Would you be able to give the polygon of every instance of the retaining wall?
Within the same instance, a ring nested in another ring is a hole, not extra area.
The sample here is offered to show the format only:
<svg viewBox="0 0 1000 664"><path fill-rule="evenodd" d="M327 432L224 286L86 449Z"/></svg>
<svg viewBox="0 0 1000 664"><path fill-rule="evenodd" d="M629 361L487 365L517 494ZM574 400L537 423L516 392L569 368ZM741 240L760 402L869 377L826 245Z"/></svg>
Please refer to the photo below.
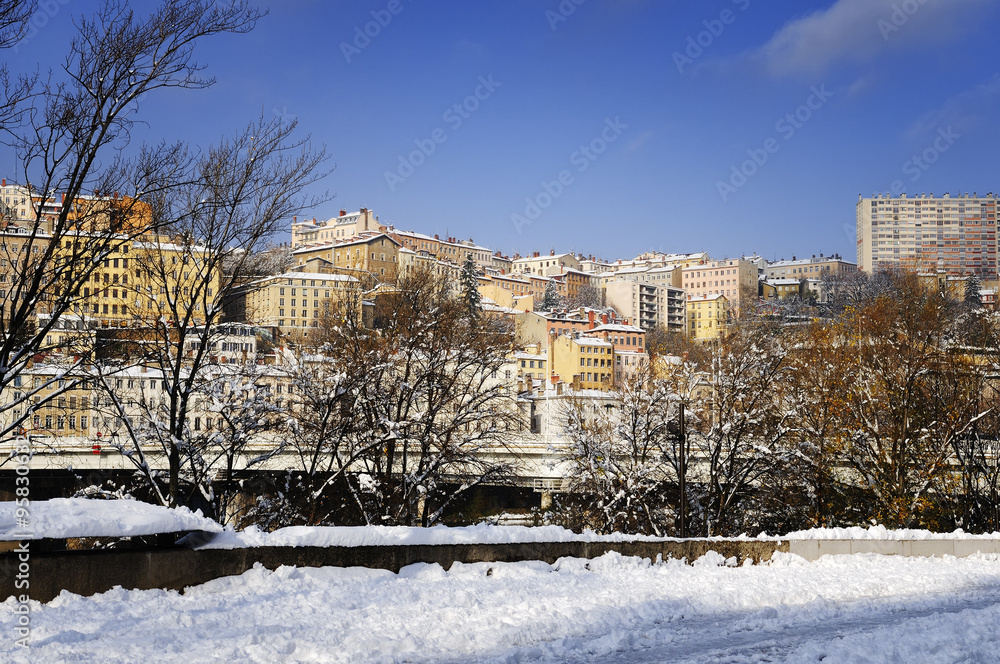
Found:
<svg viewBox="0 0 1000 664"><path fill-rule="evenodd" d="M323 566L379 568L394 571L415 563L436 563L447 569L455 562L512 562L535 560L552 563L563 557L596 558L610 551L656 560L657 556L693 561L711 550L741 562L748 558L756 562L769 560L775 551L787 551L787 542L693 540L658 542L563 542L553 543L332 547L261 547L225 550L193 550L182 548L135 550L95 550L28 553L30 597L38 601L47 602L64 590L83 595L99 593L120 586L129 589L149 589L158 588L179 590L224 576L238 575L259 563L269 569L285 566L319 567ZM15 579L20 562L17 553L0 554L0 599L26 592L15 588Z"/></svg>
<svg viewBox="0 0 1000 664"><path fill-rule="evenodd" d="M394 571L415 563L436 563L447 569L455 562L514 562L534 560L552 563L563 557L592 559L614 550L624 556L695 560L711 550L740 563L747 559L757 562L768 561L776 551L789 552L813 561L824 555L867 553L910 556L966 556L978 553L1000 553L1000 540L817 540L755 541L690 539L655 542L569 542L547 543L337 547L264 547L224 550L193 550L181 547L140 549L63 551L29 551L29 596L37 601L48 602L64 590L87 596L120 586L129 589L182 589L224 576L239 575L259 563L270 570L283 566L318 567L323 566L376 568ZM20 561L18 553L0 553L0 600L26 591L14 587Z"/></svg>

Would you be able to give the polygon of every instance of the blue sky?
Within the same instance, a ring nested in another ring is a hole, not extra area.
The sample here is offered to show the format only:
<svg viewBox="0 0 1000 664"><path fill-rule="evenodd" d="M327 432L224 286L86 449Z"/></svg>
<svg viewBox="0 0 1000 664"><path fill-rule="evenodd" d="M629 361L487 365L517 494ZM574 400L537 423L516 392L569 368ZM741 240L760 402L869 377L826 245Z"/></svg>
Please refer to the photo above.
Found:
<svg viewBox="0 0 1000 664"><path fill-rule="evenodd" d="M996 38L1000 4L990 0L593 0L364 0L345 2L290 0L270 5L270 13L250 35L218 37L200 44L196 56L219 81L211 90L162 92L144 102L140 115L147 123L135 140L183 139L205 146L263 113L294 117L316 143L326 144L336 168L322 185L335 198L313 211L320 219L365 205L398 227L465 238L507 253L558 250L622 259L649 250L676 252L705 251L718 258L756 252L769 259L835 252L852 258L856 196L896 190L914 194L1000 191L995 160L1000 141L1000 43ZM60 0L58 9L10 58L13 69L57 66L71 31L70 18L97 5L89 0ZM0 149L0 169L10 173L14 157Z"/></svg>

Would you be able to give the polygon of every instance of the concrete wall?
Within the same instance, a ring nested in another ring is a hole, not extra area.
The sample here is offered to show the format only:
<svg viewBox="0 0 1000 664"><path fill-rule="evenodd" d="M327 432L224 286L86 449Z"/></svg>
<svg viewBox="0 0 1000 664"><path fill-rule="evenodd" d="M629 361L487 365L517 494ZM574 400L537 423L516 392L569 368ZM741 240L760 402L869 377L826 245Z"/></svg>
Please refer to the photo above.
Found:
<svg viewBox="0 0 1000 664"><path fill-rule="evenodd" d="M464 545L336 547L262 547L246 549L197 551L181 548L138 550L99 550L29 553L29 596L37 601L48 602L64 590L83 595L98 594L119 585L127 589L149 589L158 588L179 590L220 577L241 574L258 562L270 570L283 565L307 567L331 566L346 567L358 566L396 571L415 562L437 563L448 569L455 562L510 562L537 560L552 563L563 557L596 558L610 551L655 560L658 556L692 561L712 550L741 562L748 558L756 562L769 560L776 550L787 551L787 542L679 540L660 542L592 543L588 542ZM24 592L14 586L19 563L17 553L0 554L0 600Z"/></svg>
<svg viewBox="0 0 1000 664"><path fill-rule="evenodd" d="M119 585L127 589L181 589L225 576L241 574L258 563L271 570L283 566L317 567L322 566L378 568L395 571L415 563L436 563L447 569L455 562L512 562L535 560L553 563L562 557L595 558L611 551L635 557L696 560L710 550L741 563L747 559L757 562L768 561L776 551L793 553L811 561L825 555L868 553L911 556L966 556L978 553L1000 553L1000 540L823 540L755 541L689 539L657 542L573 542L510 544L335 547L266 547L226 550L192 550L180 547L139 550L30 551L29 596L38 601L50 601L64 589L83 596L103 592ZM0 558L0 600L25 591L14 587L19 561L17 553L1 553Z"/></svg>

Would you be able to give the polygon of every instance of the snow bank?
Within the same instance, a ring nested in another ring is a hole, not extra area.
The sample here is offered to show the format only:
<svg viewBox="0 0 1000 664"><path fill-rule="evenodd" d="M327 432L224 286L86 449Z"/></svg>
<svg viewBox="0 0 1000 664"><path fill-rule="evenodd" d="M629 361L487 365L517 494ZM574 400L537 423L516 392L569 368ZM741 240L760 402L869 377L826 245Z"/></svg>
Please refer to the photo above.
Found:
<svg viewBox="0 0 1000 664"><path fill-rule="evenodd" d="M662 541L663 538L620 534L600 535L591 532L577 533L558 526L527 527L523 526L498 526L482 524L474 526L458 527L436 526L427 528L376 526L338 527L287 527L268 533L253 527L237 532L229 530L213 535L210 541L196 545L195 548L228 549L264 546L382 546L405 545L491 544L560 542L581 541L593 542L650 541Z"/></svg>
<svg viewBox="0 0 1000 664"><path fill-rule="evenodd" d="M971 539L1000 539L1000 533L982 534L971 534L958 529L950 533L937 533L926 530L908 529L901 529L891 530L881 525L877 525L866 528L858 527L836 528L819 528L792 532L785 535L772 538L762 534L762 538L775 539L816 540L890 540L894 541L905 540L940 540Z"/></svg>
<svg viewBox="0 0 1000 664"><path fill-rule="evenodd" d="M82 498L60 498L44 501L32 501L28 506L27 528L19 528L16 502L0 502L0 541L32 540L46 538L137 536L193 530L218 532L223 529L218 523L186 508L173 509L132 500L94 500Z"/></svg>
<svg viewBox="0 0 1000 664"><path fill-rule="evenodd" d="M131 500L96 500L80 498L62 498L31 502L29 506L29 535L18 531L17 507L15 502L0 502L0 541L49 538L108 536L134 536L183 531L204 531L212 535L192 539L193 548L231 549L264 546L368 546L580 542L668 541L672 538L620 534L601 535L591 532L577 533L558 526L497 526L485 524L463 527L434 526L429 528L374 526L344 527L288 527L268 533L253 527L237 532L186 508L172 509ZM909 540L1000 539L1000 533L973 535L959 529L951 533L935 533L924 530L890 530L881 525L867 528L820 528L773 536L763 533L755 538L743 536L729 539L744 540Z"/></svg>

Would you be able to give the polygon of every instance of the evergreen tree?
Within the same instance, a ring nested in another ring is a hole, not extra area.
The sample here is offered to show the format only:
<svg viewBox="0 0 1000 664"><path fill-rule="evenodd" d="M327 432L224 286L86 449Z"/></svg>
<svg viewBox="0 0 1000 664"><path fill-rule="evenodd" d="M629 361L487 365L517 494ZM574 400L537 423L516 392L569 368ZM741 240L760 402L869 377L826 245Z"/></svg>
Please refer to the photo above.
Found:
<svg viewBox="0 0 1000 664"><path fill-rule="evenodd" d="M466 257L461 274L461 283L467 307L468 313L471 318L478 318L482 311L482 299L479 291L478 274L472 254L470 253Z"/></svg>
<svg viewBox="0 0 1000 664"><path fill-rule="evenodd" d="M974 309L983 308L982 300L980 295L981 283L978 275L974 273L967 278L964 300L967 307Z"/></svg>
<svg viewBox="0 0 1000 664"><path fill-rule="evenodd" d="M541 307L543 311L552 311L560 307L561 302L555 281L550 281L546 284Z"/></svg>

